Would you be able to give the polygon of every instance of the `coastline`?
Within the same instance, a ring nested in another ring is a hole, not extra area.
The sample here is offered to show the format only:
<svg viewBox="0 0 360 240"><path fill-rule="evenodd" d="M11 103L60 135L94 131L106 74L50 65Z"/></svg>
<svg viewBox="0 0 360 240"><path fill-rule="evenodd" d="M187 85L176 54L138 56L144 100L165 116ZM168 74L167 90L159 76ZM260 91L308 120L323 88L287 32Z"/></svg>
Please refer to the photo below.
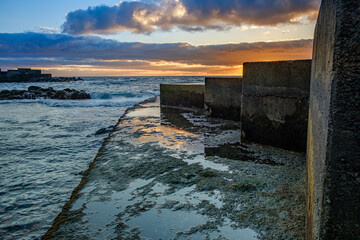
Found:
<svg viewBox="0 0 360 240"><path fill-rule="evenodd" d="M165 213L175 217L182 214L188 215L195 219L201 219L202 224L195 223L187 229L180 229L174 233L165 225L159 227L176 238L183 236L227 236L227 239L234 239L232 234L246 234L256 239L270 239L274 237L294 237L303 235L304 214L303 207L304 163L303 155L254 145L238 145L234 139L238 139L238 128L234 122L206 119L198 112L171 108L161 109L161 121L156 112L160 110L153 97L127 109L103 143L92 163L51 227L41 239L65 239L70 236L85 237L103 237L109 233L112 238L115 230L118 237L150 237L142 235L139 228L134 228L129 232L127 223L131 223L138 217L152 213L155 221L159 221L158 215L166 219ZM101 209L110 204L110 210L120 201L102 192L112 192L121 198L121 193L131 191L131 195L141 190L146 195L136 194L131 198L143 199L137 203L128 205L120 205L114 209L114 219L111 223L104 219L95 217L96 213L103 217ZM136 153L136 151L161 154L144 160L129 161L128 158ZM135 152L128 153L122 147L121 138L134 143ZM166 185L171 188L153 195L154 188ZM115 169L103 163L125 161ZM176 199L179 195L189 200L178 201L174 200L162 202L162 198ZM90 224L93 217L102 227ZM101 206L98 210L90 208L95 204ZM211 134L204 139L204 129ZM149 128L154 129L147 133L142 131ZM198 196L207 200L198 202ZM245 206L242 210L238 209L239 204ZM137 186L139 181L145 184ZM181 149L178 153L178 143ZM119 154L123 156L116 160ZM88 190L100 187L98 190ZM130 164L131 169L125 168ZM129 121L136 124L129 125ZM282 199L279 206L278 199ZM70 229L77 230L73 233Z"/></svg>
<svg viewBox="0 0 360 240"><path fill-rule="evenodd" d="M0 166L2 185L0 190L3 200L0 216L1 220L0 236L5 239L22 239L33 238L40 239L53 224L54 220L59 214L83 176L84 172L92 162L104 140L127 108L159 94L159 84L163 81L175 82L186 81L200 81L198 77L183 78L175 77L162 78L122 77L89 77L81 81L61 83L54 83L44 82L35 84L31 83L0 83L0 91L5 90L9 91L26 89L34 85L46 89L50 87L57 89L83 89L91 95L91 99L81 100L71 99L67 100L38 98L39 99L26 99L4 100L0 101L1 109L0 127L2 131L0 135L0 143L3 160ZM33 144L35 139L37 144Z"/></svg>
<svg viewBox="0 0 360 240"><path fill-rule="evenodd" d="M108 141L112 134L113 130L112 130L104 140L102 144L92 162L89 167L85 171L81 180L77 187L74 189L70 197L69 201L66 202L62 208L62 210L59 214L54 220L54 221L52 225L49 229L41 238L43 240L51 239L51 236L54 232L58 230L59 225L67 219L68 212L74 202L78 197L79 196L79 192L87 181L88 180L87 178L91 170L94 166L98 158L102 154L102 150ZM124 116L130 111L137 108L141 104L153 101L157 100L156 99L156 97L152 97L148 99L147 99L140 103L134 105L134 106L127 108L123 114L113 128L114 129L121 121Z"/></svg>

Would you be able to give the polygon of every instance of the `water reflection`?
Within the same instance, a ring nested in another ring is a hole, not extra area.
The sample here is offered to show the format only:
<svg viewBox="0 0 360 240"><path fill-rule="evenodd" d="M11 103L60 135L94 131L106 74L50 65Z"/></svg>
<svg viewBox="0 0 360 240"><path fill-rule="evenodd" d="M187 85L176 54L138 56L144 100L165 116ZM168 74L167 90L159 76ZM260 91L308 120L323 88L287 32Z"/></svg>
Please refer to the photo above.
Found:
<svg viewBox="0 0 360 240"><path fill-rule="evenodd" d="M73 236L75 228L77 236L92 239L118 238L183 239L301 239L304 220L303 165L304 157L295 154L254 145L243 145L239 143L240 132L238 123L207 118L199 112L168 108L160 108L157 102L141 105L127 113L111 135L101 152L85 186L80 192L80 196L67 214L69 219L61 224L53 236L58 239Z"/></svg>

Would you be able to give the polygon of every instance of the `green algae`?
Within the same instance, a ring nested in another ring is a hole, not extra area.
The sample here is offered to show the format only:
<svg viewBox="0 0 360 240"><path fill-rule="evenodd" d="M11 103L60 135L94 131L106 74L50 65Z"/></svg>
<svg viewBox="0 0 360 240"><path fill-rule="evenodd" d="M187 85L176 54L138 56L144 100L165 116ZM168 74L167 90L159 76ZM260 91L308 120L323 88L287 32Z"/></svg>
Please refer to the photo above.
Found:
<svg viewBox="0 0 360 240"><path fill-rule="evenodd" d="M212 170L204 169L206 170L202 170L198 171L197 172L198 175L206 178L215 177L217 176L216 172Z"/></svg>
<svg viewBox="0 0 360 240"><path fill-rule="evenodd" d="M92 239L140 239L145 237L153 239L237 239L242 237L247 239L302 239L305 207L303 173L303 156L255 145L237 145L226 141L233 141L236 131L221 130L220 126L233 123L203 118L201 113L179 111L188 121L179 127L168 119L157 118L146 109L147 104L142 104L126 112L98 153L96 161L81 188L66 212L63 219L51 234L52 238L61 239L77 236ZM219 149L228 144L235 148L239 147L242 154L251 156L246 161L229 159L224 155L205 156L205 143ZM155 108L153 102L148 102L148 108ZM269 164L263 159L268 159L277 164ZM155 232L158 227L160 232Z"/></svg>
<svg viewBox="0 0 360 240"><path fill-rule="evenodd" d="M231 183L229 186L230 189L236 191L244 192L257 190L257 189L263 185L260 181L252 180L244 180L246 181L235 183Z"/></svg>

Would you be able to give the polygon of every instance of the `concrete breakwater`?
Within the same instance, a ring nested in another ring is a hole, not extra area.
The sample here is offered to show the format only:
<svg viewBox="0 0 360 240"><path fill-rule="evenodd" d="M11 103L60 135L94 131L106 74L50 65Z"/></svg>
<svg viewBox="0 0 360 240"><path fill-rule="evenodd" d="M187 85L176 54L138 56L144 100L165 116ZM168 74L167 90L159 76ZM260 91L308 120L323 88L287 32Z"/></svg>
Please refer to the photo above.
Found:
<svg viewBox="0 0 360 240"><path fill-rule="evenodd" d="M219 91L232 93L226 96L213 94L207 98L206 86L176 85L182 91L173 91L171 85L162 85L161 94L162 109L151 103L140 105L127 113L111 134L100 151L92 170L84 176L85 181L75 192L74 196L45 238L67 239L70 234L82 238L126 237L136 239L143 237L183 239L187 237L202 238L232 239L247 238L272 239L309 239L358 239L360 232L360 183L359 179L360 113L360 74L359 69L360 43L358 37L360 33L359 1L343 1L323 0L321 6L315 34L313 60L269 63L244 63L244 75L240 89L238 80L227 81ZM225 107L240 113L240 122L209 118L204 114L226 118L233 118L220 113ZM278 148L306 152L307 204L305 209L303 173L305 159L303 155L285 151ZM175 101L170 101L174 96L168 92L183 93L186 98L178 94ZM277 147L271 148L249 143L254 142ZM214 107L213 102L223 102L220 108ZM178 107L195 107L196 111ZM235 91L241 91L241 101ZM307 216L305 225L303 215Z"/></svg>
<svg viewBox="0 0 360 240"><path fill-rule="evenodd" d="M205 83L193 84L162 84L160 89L161 105L184 107L189 107L196 106L197 108L204 109L208 116L220 118L228 120L240 121L242 125L243 136L243 140L267 145L289 150L300 152L306 152L306 137L308 121L311 62L311 60L299 60L295 61L288 61L244 63L244 77L224 77L220 78L210 77L205 77Z"/></svg>
<svg viewBox="0 0 360 240"><path fill-rule="evenodd" d="M182 107L197 108L202 109L204 106L204 83L185 83L181 84L174 83L170 84L160 84L160 90L161 94L160 97L162 105L177 106Z"/></svg>
<svg viewBox="0 0 360 240"><path fill-rule="evenodd" d="M225 77L206 77L205 80L204 106L207 115L212 117L216 117L224 119L238 121L240 120L241 106L242 80L242 78L238 78L232 77L233 78Z"/></svg>
<svg viewBox="0 0 360 240"><path fill-rule="evenodd" d="M242 93L240 121L242 125L242 139L244 140L307 153L307 204L306 239L358 239L360 234L360 206L359 202L360 194L360 165L359 161L360 157L360 63L359 59L360 53L360 19L359 15L360 1L346 1L322 0L314 37L313 61L296 61L265 63L244 63L244 77L242 81Z"/></svg>
<svg viewBox="0 0 360 240"><path fill-rule="evenodd" d="M360 1L337 1L323 0L315 32L311 80L310 102L307 155L307 239L359 239L360 233L360 110L360 43L359 39L360 33Z"/></svg>
<svg viewBox="0 0 360 240"><path fill-rule="evenodd" d="M241 131L237 122L207 117L202 111L186 108L160 107L159 98L147 101L127 110L104 143L90 168L86 171L80 184L74 191L70 199L54 222L53 226L42 239L52 239L184 239L301 239L304 234L305 208L304 155L253 144L240 144Z"/></svg>
<svg viewBox="0 0 360 240"><path fill-rule="evenodd" d="M242 139L244 140L300 152L306 152L306 137L308 121L310 82L311 64L311 60L299 60L295 61L263 62L244 63L244 75L242 87L241 118L242 130L245 134Z"/></svg>

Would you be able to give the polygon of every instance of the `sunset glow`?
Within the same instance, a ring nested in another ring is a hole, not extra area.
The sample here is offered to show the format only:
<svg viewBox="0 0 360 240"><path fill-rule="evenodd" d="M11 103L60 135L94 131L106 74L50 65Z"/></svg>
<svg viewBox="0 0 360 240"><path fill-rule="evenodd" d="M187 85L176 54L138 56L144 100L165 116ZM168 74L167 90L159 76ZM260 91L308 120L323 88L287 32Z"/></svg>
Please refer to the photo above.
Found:
<svg viewBox="0 0 360 240"><path fill-rule="evenodd" d="M306 59L311 58L312 50L312 38L316 16L319 5L319 0L289 1L286 5L279 3L264 3L242 0L227 2L212 0L202 5L201 1L185 0L138 1L113 1L91 0L78 3L68 0L58 3L40 0L41 4L32 5L23 0L0 3L1 10L0 21L8 23L0 26L0 65L3 70L24 67L40 68L57 76L167 76L242 75L243 62ZM45 13L35 17L28 13L40 7L51 10L51 14ZM10 12L21 5L17 17ZM22 24L18 23L21 15Z"/></svg>

